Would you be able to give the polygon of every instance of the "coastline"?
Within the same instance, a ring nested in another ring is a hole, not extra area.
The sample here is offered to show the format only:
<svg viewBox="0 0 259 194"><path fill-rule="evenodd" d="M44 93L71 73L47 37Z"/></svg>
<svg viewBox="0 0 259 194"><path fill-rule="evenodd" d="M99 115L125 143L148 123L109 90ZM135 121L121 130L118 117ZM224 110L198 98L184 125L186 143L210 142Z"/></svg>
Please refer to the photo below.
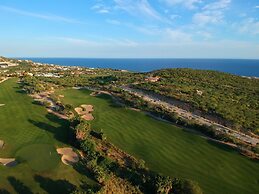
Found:
<svg viewBox="0 0 259 194"><path fill-rule="evenodd" d="M149 58L134 59L120 58L15 58L17 59L28 60L32 60L33 62L51 65L55 64L55 65L75 67L95 68L108 69L113 69L130 71L135 72L147 72L161 69L172 68L187 68L205 70L210 70L223 72L246 77L254 77L259 78L259 59L178 59L170 58L172 59L157 58L153 59Z"/></svg>

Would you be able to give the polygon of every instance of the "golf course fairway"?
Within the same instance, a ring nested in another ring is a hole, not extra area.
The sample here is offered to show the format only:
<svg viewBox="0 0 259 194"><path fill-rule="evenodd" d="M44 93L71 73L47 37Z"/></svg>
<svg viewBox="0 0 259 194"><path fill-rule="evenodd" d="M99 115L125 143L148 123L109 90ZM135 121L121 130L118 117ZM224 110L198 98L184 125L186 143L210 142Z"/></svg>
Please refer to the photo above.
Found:
<svg viewBox="0 0 259 194"><path fill-rule="evenodd" d="M17 79L10 79L0 84L0 103L5 105L0 107L0 139L5 142L3 149L0 149L0 158L14 158L18 161L18 165L14 167L6 167L0 164L0 193L7 191L11 193L70 193L75 187L80 185L82 181L87 181L91 184L94 182L75 170L73 167L64 165L61 161L59 156L56 152L57 147L69 146L67 143L69 130L67 121L59 119L52 115L48 114L45 107L34 104L32 98L30 97L22 91L17 83Z"/></svg>
<svg viewBox="0 0 259 194"><path fill-rule="evenodd" d="M181 177L191 179L198 182L204 192L209 194L213 193L217 194L221 193L252 193L250 194L259 193L259 163L242 156L232 149L209 140L195 133L189 132L183 129L168 123L156 120L148 116L144 113L116 106L108 95L103 95L95 97L90 96L91 91L85 90L79 90L70 89L66 90L62 90L56 93L64 95L63 102L72 105L76 107L82 104L89 104L94 106L93 115L95 119L91 121L92 127L97 130L102 130L106 136L112 143L136 157L145 161L147 166L152 170L174 177Z"/></svg>

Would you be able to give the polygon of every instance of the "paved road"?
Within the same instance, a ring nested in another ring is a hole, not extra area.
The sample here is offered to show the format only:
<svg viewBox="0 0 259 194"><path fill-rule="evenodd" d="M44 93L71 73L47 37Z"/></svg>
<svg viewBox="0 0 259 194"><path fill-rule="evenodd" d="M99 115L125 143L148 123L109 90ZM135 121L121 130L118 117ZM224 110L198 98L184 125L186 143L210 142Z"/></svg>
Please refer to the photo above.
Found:
<svg viewBox="0 0 259 194"><path fill-rule="evenodd" d="M145 93L144 91L126 86L122 86L121 89L142 98L142 99L151 103L155 105L158 105L167 110L171 112L172 112L176 113L179 117L190 120L194 120L201 124L209 126L213 125L215 129L219 131L227 134L237 139L254 146L259 143L259 139L231 129L222 125L209 120L205 118L185 110L176 106L177 105L172 103L175 101L165 100L162 96L150 94Z"/></svg>

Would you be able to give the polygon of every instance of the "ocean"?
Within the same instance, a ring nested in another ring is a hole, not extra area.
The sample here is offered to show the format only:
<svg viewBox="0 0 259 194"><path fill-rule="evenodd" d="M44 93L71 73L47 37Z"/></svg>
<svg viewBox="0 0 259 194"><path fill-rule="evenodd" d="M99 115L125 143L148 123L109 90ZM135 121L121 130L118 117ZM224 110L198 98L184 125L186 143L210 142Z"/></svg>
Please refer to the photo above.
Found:
<svg viewBox="0 0 259 194"><path fill-rule="evenodd" d="M225 72L242 76L246 76L259 77L259 60L247 59L149 59L116 59L94 58L25 58L27 59L42 63L56 64L66 66L78 66L94 68L103 68L120 69L138 72L146 72L166 68L187 68L207 70L215 70Z"/></svg>

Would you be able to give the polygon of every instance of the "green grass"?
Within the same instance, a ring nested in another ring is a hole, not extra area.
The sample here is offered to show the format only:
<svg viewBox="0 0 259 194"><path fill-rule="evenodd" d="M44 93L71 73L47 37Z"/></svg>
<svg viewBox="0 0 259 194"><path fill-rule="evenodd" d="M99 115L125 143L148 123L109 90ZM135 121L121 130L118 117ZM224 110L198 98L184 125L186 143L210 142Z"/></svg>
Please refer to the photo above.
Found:
<svg viewBox="0 0 259 194"><path fill-rule="evenodd" d="M0 165L0 194L2 189L8 190L11 193L22 193L26 191L30 191L34 193L51 193L53 191L59 192L65 189L73 188L80 185L82 180L88 181L91 184L95 183L83 175L76 171L73 167L64 165L55 151L56 147L63 146L67 146L69 130L67 121L61 120L54 116L47 113L46 109L44 107L34 104L32 99L21 91L15 79L12 79L0 84L0 104L5 104L5 106L0 107L0 139L5 141L5 148L0 150L0 157L15 157L19 162L18 166L10 168Z"/></svg>
<svg viewBox="0 0 259 194"><path fill-rule="evenodd" d="M32 169L41 172L39 171L44 171L52 169L55 169L58 165L60 161L60 158L55 149L53 145L47 144L31 144L31 145L24 147L21 149L16 153L16 157L19 161L28 163L28 164ZM35 150L37 153L37 157L35 157Z"/></svg>
<svg viewBox="0 0 259 194"><path fill-rule="evenodd" d="M229 148L223 145L218 144L208 140L194 133L188 132L183 129L174 126L170 124L153 119L143 113L119 107L113 104L109 96L94 97L90 96L90 92L86 90L74 90L71 89L58 92L65 95L64 102L77 106L81 104L90 104L94 105L94 115L95 119L92 123L92 127L99 130L102 129L109 140L122 149L138 158L144 159L148 167L153 170L174 177L188 178L197 181L206 193L213 193L217 194L222 193L259 193L259 163L248 159Z"/></svg>

